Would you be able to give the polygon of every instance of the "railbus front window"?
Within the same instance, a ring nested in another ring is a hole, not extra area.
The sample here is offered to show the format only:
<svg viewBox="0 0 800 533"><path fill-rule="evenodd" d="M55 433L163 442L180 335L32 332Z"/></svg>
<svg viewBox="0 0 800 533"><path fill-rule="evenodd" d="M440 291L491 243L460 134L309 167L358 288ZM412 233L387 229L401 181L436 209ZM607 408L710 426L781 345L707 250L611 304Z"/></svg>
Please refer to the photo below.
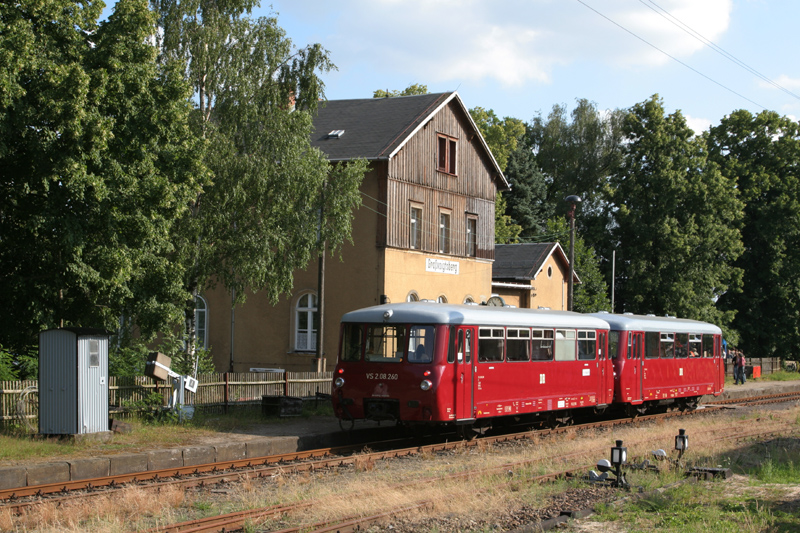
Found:
<svg viewBox="0 0 800 533"><path fill-rule="evenodd" d="M592 360L596 359L597 350L596 333L595 331L578 331L578 360Z"/></svg>
<svg viewBox="0 0 800 533"><path fill-rule="evenodd" d="M534 329L532 332L532 359L535 361L553 361L553 348L554 330L548 330Z"/></svg>
<svg viewBox="0 0 800 533"><path fill-rule="evenodd" d="M367 334L365 350L365 360L371 362L397 363L402 362L405 350L406 338L405 326L400 325L396 326L372 325L367 326Z"/></svg>
<svg viewBox="0 0 800 533"><path fill-rule="evenodd" d="M363 343L363 325L359 324L345 324L343 338L341 360L349 362L360 361L361 359Z"/></svg>
<svg viewBox="0 0 800 533"><path fill-rule="evenodd" d="M411 326L409 336L408 361L412 363L429 363L433 361L433 354L435 345L434 338L434 326Z"/></svg>

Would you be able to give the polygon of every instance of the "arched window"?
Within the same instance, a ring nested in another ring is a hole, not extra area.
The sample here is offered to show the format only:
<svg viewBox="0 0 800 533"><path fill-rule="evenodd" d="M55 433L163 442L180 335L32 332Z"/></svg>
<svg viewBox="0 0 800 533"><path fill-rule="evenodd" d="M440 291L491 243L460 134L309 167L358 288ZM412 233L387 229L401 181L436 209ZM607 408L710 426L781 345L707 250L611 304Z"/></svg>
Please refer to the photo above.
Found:
<svg viewBox="0 0 800 533"><path fill-rule="evenodd" d="M470 296L466 296L463 303L466 304L475 304L474 298Z"/></svg>
<svg viewBox="0 0 800 533"><path fill-rule="evenodd" d="M447 303L447 299L446 296L442 295L441 295L436 299L437 303Z"/></svg>
<svg viewBox="0 0 800 533"><path fill-rule="evenodd" d="M201 349L207 348L208 344L207 334L208 332L208 321L207 304L204 298L198 295L195 301L195 312L196 344L196 348Z"/></svg>
<svg viewBox="0 0 800 533"><path fill-rule="evenodd" d="M406 300L408 302L415 302L419 301L419 297L417 293L413 290L408 293Z"/></svg>
<svg viewBox="0 0 800 533"><path fill-rule="evenodd" d="M315 293L307 293L300 296L295 307L295 351L315 351L316 347L317 329L318 325L317 298Z"/></svg>

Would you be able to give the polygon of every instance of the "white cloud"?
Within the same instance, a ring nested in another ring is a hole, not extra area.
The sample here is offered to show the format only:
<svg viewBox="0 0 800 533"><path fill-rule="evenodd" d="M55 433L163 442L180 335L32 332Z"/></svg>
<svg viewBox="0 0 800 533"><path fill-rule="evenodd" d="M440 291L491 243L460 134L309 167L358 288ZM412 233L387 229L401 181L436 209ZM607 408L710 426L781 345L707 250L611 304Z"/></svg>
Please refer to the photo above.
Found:
<svg viewBox="0 0 800 533"><path fill-rule="evenodd" d="M688 126L694 131L696 135L701 134L709 129L713 124L711 120L704 118L693 117L686 114L684 117Z"/></svg>
<svg viewBox="0 0 800 533"><path fill-rule="evenodd" d="M776 84L788 90L793 91L800 90L800 78L791 78L784 74L777 77L779 78L773 80ZM774 86L774 85L762 80L759 82L759 86L766 88L770 88L779 90L779 88Z"/></svg>
<svg viewBox="0 0 800 533"><path fill-rule="evenodd" d="M343 70L350 64L367 62L375 69L426 82L443 81L495 81L504 86L518 86L528 81L549 83L556 67L575 63L604 64L619 68L657 67L672 60L580 3L560 0L401 0L341 0L335 3L300 2L303 11L329 11L334 25L329 36L319 38L334 52L335 63ZM583 0L588 5L625 28L673 56L685 58L703 48L702 43L644 4L627 0ZM661 0L658 5L691 28L711 40L717 39L728 27L733 0ZM278 9L283 12L301 9L287 4Z"/></svg>

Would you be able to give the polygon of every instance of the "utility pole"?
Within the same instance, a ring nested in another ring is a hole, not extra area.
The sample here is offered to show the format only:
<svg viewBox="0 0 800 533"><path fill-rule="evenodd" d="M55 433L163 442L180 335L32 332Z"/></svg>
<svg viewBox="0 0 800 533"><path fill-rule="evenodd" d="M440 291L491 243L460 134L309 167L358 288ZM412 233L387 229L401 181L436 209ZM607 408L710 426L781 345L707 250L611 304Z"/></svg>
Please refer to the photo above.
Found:
<svg viewBox="0 0 800 533"><path fill-rule="evenodd" d="M576 195L570 195L565 198L565 201L571 204L571 205L568 215L570 222L570 235L569 260L568 300L567 310L572 312L573 308L574 271L574 251L575 229L575 213L576 205L582 201L580 197Z"/></svg>

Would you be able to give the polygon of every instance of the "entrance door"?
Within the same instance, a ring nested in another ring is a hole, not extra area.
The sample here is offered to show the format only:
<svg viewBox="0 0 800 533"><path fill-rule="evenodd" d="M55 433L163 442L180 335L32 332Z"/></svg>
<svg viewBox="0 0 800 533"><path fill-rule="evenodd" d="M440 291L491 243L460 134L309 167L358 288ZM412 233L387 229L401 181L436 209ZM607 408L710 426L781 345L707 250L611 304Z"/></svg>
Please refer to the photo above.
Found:
<svg viewBox="0 0 800 533"><path fill-rule="evenodd" d="M630 341L628 355L629 361L627 362L633 366L632 393L632 403L640 403L643 399L643 386L644 336L644 332L630 332Z"/></svg>
<svg viewBox="0 0 800 533"><path fill-rule="evenodd" d="M608 354L607 333L605 330L598 333L599 371L598 373L600 381L598 389L598 395L597 404L610 404L613 399L614 385L612 361Z"/></svg>
<svg viewBox="0 0 800 533"><path fill-rule="evenodd" d="M473 364L472 349L474 337L472 328L464 327L457 328L457 344L455 366L456 379L455 388L455 396L454 401L457 420L469 419L473 419Z"/></svg>

